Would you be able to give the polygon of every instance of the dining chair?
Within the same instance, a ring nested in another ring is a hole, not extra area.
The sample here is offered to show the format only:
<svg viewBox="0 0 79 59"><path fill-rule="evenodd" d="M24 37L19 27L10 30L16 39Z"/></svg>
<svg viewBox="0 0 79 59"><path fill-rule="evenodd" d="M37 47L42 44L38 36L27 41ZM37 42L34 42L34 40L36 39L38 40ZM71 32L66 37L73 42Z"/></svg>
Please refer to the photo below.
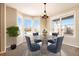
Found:
<svg viewBox="0 0 79 59"><path fill-rule="evenodd" d="M58 36L59 33L52 33L53 36Z"/></svg>
<svg viewBox="0 0 79 59"><path fill-rule="evenodd" d="M35 43L40 43L42 41L40 40L42 39L38 38L39 34L38 32L34 33L33 34Z"/></svg>
<svg viewBox="0 0 79 59"><path fill-rule="evenodd" d="M48 42L53 44L56 43L57 39L57 36L51 36L53 37L49 40L48 41Z"/></svg>
<svg viewBox="0 0 79 59"><path fill-rule="evenodd" d="M48 40L48 42L53 44L56 43L57 39L58 38L53 39L52 37L52 40Z"/></svg>
<svg viewBox="0 0 79 59"><path fill-rule="evenodd" d="M31 43L30 37L26 36L25 35L26 40L29 53L32 52L40 50L40 45L35 43Z"/></svg>
<svg viewBox="0 0 79 59"><path fill-rule="evenodd" d="M52 44L56 42L57 40L58 33L52 33L53 38L50 40L47 41L51 43L52 43ZM54 37L55 37L55 38L54 39Z"/></svg>
<svg viewBox="0 0 79 59"><path fill-rule="evenodd" d="M32 34L34 35L32 36L38 36L40 34L37 32Z"/></svg>
<svg viewBox="0 0 79 59"><path fill-rule="evenodd" d="M63 40L64 37L62 36L63 37L58 37L56 43L52 44L51 44L47 47L48 51L53 52L51 53L56 53L60 52L61 55L61 48Z"/></svg>

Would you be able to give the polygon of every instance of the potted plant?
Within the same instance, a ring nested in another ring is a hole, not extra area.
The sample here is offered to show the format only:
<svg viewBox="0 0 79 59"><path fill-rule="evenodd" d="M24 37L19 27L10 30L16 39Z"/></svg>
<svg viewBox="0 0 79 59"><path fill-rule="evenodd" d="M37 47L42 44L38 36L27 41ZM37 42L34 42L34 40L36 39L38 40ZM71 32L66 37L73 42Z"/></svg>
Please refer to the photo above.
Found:
<svg viewBox="0 0 79 59"><path fill-rule="evenodd" d="M11 47L9 48L14 49L16 48L16 44L15 39L19 34L18 35L19 28L16 26L11 26L7 28L7 33L12 40L11 41Z"/></svg>

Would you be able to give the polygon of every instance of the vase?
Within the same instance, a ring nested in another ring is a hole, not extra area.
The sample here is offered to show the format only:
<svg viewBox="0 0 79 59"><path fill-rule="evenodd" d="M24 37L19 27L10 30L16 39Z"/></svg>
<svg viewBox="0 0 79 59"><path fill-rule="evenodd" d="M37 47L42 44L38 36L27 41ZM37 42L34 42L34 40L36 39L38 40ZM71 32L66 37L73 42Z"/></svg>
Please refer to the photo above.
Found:
<svg viewBox="0 0 79 59"><path fill-rule="evenodd" d="M47 33L43 33L43 36L47 36Z"/></svg>

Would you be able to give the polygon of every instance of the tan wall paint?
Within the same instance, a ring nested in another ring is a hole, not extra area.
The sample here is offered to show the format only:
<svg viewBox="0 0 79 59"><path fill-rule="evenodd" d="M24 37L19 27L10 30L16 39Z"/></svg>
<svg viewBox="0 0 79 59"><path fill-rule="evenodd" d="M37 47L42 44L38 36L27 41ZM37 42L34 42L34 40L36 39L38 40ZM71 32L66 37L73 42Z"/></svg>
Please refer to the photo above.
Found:
<svg viewBox="0 0 79 59"><path fill-rule="evenodd" d="M10 26L16 26L17 24L17 13L16 9L10 8L11 7L6 7L6 28ZM6 38L7 38L6 41L6 47L10 47L10 46L12 42L11 38L7 35ZM17 41L16 39L15 42Z"/></svg>
<svg viewBox="0 0 79 59"><path fill-rule="evenodd" d="M6 34L5 25L5 19L6 21L5 17L6 11L6 7L5 9L6 5L2 3L0 5L0 26L1 24L0 28L0 32L1 30L0 35L0 52L2 52L6 51L6 45L5 47L6 43L6 36L5 32Z"/></svg>
<svg viewBox="0 0 79 59"><path fill-rule="evenodd" d="M6 19L7 19L6 23L6 27L12 26L18 24L16 23L17 19L16 21L17 17L17 13L16 9L10 8L11 7L6 7Z"/></svg>
<svg viewBox="0 0 79 59"><path fill-rule="evenodd" d="M1 3L0 5L0 52L1 50Z"/></svg>

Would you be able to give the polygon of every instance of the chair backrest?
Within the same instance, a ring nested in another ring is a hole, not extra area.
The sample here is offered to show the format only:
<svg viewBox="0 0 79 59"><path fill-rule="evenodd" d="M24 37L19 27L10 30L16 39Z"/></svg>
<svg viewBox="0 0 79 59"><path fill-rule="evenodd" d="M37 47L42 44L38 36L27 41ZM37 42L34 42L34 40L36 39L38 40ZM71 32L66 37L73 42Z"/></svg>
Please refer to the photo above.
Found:
<svg viewBox="0 0 79 59"><path fill-rule="evenodd" d="M61 49L62 44L63 40L64 37L62 36L63 37L58 37L57 39L56 46L56 50L58 53Z"/></svg>
<svg viewBox="0 0 79 59"><path fill-rule="evenodd" d="M37 31L36 33L33 33L33 36L35 36L39 35Z"/></svg>
<svg viewBox="0 0 79 59"><path fill-rule="evenodd" d="M31 44L30 37L26 36L25 36L28 48L30 49L31 48Z"/></svg>
<svg viewBox="0 0 79 59"><path fill-rule="evenodd" d="M59 33L52 33L53 36L58 36Z"/></svg>

